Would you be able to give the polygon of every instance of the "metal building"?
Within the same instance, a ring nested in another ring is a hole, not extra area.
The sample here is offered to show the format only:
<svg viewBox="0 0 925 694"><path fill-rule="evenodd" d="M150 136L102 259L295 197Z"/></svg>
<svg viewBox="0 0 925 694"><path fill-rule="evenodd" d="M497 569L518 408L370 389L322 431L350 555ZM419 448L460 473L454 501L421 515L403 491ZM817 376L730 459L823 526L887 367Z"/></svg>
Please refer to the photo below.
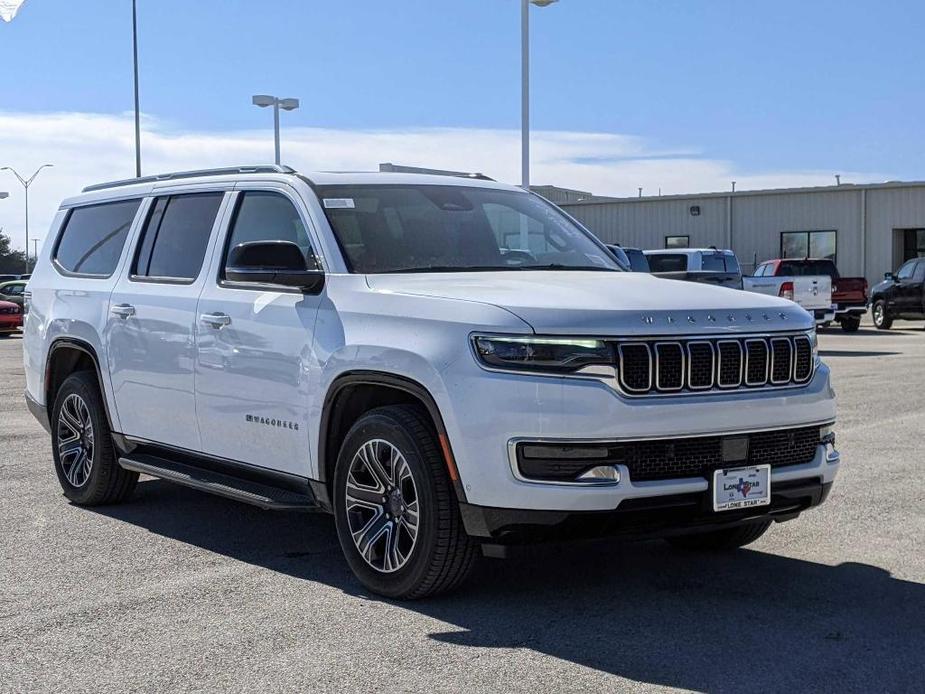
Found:
<svg viewBox="0 0 925 694"><path fill-rule="evenodd" d="M890 182L881 184L845 184L836 186L651 197L616 198L594 197L579 201L563 201L558 204L606 242L648 249L676 246L732 248L747 272L764 260L785 256L834 257L843 276L865 276L871 283L881 280L884 272L895 270L905 259L925 255L925 182Z"/></svg>

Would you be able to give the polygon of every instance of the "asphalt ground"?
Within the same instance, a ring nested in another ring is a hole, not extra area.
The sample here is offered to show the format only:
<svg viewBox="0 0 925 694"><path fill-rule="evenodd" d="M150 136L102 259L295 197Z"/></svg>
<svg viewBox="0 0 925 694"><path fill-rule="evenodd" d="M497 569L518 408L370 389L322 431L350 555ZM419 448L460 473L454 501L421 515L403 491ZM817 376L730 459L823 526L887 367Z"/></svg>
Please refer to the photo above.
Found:
<svg viewBox="0 0 925 694"><path fill-rule="evenodd" d="M896 323L898 329L881 333L867 326L852 336L830 329L821 336L822 355L832 368L839 401L838 445L844 462L828 503L792 522L778 524L750 548L727 554L699 555L679 552L660 542L621 545L611 542L546 550L528 558L484 561L468 586L454 595L413 603L396 603L371 596L354 580L341 556L330 516L267 512L148 478L126 505L88 509L70 505L61 493L52 466L49 438L24 408L20 337L0 341L0 691L499 691L623 691L671 688L706 691L923 691L925 679L925 496L922 435L925 428L925 333L920 324Z"/></svg>

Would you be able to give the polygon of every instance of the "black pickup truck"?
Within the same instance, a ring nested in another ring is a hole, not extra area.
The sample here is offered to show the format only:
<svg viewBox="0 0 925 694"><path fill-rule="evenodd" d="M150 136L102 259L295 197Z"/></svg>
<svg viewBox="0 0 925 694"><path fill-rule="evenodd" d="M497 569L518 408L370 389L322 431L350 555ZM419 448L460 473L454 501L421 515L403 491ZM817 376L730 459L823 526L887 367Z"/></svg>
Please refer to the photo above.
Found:
<svg viewBox="0 0 925 694"><path fill-rule="evenodd" d="M872 287L870 301L873 320L876 327L885 330L890 328L895 319L912 320L925 320L925 258L915 258L906 262L894 273L885 273L885 280Z"/></svg>

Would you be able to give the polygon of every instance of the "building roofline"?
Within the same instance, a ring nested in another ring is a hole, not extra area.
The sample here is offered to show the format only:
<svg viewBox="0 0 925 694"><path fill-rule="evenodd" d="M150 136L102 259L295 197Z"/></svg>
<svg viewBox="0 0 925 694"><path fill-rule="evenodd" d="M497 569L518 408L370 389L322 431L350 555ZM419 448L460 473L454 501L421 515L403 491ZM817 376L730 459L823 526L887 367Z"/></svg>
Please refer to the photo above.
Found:
<svg viewBox="0 0 925 694"><path fill-rule="evenodd" d="M597 196L584 200L557 203L562 206L577 206L613 203L631 203L650 202L670 200L700 200L714 198L743 197L828 192L846 192L873 189L895 189L917 187L925 187L925 181L890 181L881 183L870 183L860 184L846 183L838 185L748 190L696 193L654 196L640 196L619 197Z"/></svg>

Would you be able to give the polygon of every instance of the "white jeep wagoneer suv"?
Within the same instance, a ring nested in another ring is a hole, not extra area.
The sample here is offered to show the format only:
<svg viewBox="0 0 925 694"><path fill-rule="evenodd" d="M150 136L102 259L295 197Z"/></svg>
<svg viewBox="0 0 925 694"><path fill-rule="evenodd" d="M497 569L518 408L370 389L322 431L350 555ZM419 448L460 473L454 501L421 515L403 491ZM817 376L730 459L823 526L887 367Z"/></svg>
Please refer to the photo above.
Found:
<svg viewBox="0 0 925 694"><path fill-rule="evenodd" d="M813 318L794 303L761 295L622 272L603 245L565 213L534 194L478 177L345 173L300 174L286 167L260 166L174 174L96 185L62 204L29 285L24 347L28 406L51 433L55 468L65 495L76 504L111 504L129 499L140 472L270 509L332 512L346 561L368 589L410 599L449 589L462 582L480 554L502 556L516 544L578 536L664 537L684 548L732 548L754 541L775 521L792 519L825 499L840 464L832 430L836 408L827 368L817 357Z"/></svg>

